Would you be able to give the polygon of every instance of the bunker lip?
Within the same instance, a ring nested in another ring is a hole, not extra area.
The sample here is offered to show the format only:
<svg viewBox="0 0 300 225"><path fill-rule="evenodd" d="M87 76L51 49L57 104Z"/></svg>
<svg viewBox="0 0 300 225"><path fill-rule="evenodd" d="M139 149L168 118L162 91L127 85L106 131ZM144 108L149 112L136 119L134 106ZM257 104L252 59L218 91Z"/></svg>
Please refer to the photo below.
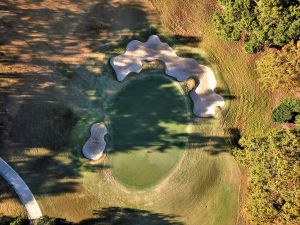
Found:
<svg viewBox="0 0 300 225"><path fill-rule="evenodd" d="M216 85L216 80L213 72L208 66L199 65L196 59L179 57L171 47L166 43L161 42L161 41L157 35L152 35L145 43L141 42L137 40L133 40L127 44L125 53L117 56L110 59L110 63L116 73L117 79L119 81L123 81L130 72L140 73L143 65L143 61L161 60L165 65L165 73L169 76L173 77L179 81L183 81L192 78L196 79L197 83L195 87L190 93L191 100L193 101L193 113L199 117L210 117L215 115L215 107L224 107L225 103L222 97L214 92Z"/></svg>

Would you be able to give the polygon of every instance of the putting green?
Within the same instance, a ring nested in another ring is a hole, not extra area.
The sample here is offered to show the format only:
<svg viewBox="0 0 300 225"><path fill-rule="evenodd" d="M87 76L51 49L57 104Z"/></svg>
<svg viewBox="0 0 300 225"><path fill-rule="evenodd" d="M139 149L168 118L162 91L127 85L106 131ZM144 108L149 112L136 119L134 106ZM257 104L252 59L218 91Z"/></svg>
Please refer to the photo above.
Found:
<svg viewBox="0 0 300 225"><path fill-rule="evenodd" d="M162 179L166 177L182 156L186 147L188 137L187 128L189 121L189 113L187 109L186 100L174 82L162 76L152 76L141 79L131 81L127 86L118 93L111 105L111 113L110 117L111 121L110 130L112 145L109 155L113 174L116 179L125 186L140 189L149 188L159 183Z"/></svg>

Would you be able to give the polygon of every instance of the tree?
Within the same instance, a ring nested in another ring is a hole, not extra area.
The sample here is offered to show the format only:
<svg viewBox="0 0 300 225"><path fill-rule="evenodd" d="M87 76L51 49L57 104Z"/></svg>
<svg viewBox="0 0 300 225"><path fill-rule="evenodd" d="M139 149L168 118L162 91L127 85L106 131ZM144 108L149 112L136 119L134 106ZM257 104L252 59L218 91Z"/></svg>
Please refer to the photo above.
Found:
<svg viewBox="0 0 300 225"><path fill-rule="evenodd" d="M272 115L272 120L275 122L283 122L288 123L286 122L294 123L297 121L298 121L300 114L300 100L293 99L290 99L283 101L280 105L273 110Z"/></svg>
<svg viewBox="0 0 300 225"><path fill-rule="evenodd" d="M300 114L296 116L295 119L295 123L298 128L300 128Z"/></svg>
<svg viewBox="0 0 300 225"><path fill-rule="evenodd" d="M11 225L29 225L29 222L26 218L22 217L18 217L14 219L10 224Z"/></svg>
<svg viewBox="0 0 300 225"><path fill-rule="evenodd" d="M267 90L274 91L278 89L291 92L293 90L300 87L300 40L296 43L292 41L280 50L268 50L261 59L257 62L257 70L259 77L258 81L261 85L262 89Z"/></svg>
<svg viewBox="0 0 300 225"><path fill-rule="evenodd" d="M34 225L71 225L72 223L65 220L66 219L58 218L53 218L48 216L44 216L40 218L35 221Z"/></svg>
<svg viewBox="0 0 300 225"><path fill-rule="evenodd" d="M257 225L265 224L266 225L270 224L293 225L300 224L300 216L299 212L300 204L300 197L298 188L300 183L299 176L300 168L299 164L300 148L300 129L275 129L266 134L259 136L255 136L243 137L240 141L241 148L234 149L233 153L238 162L245 166L248 170L249 175L247 183L247 199L244 206L244 211L252 224Z"/></svg>
<svg viewBox="0 0 300 225"><path fill-rule="evenodd" d="M218 0L219 5L221 8L221 12L215 14L213 18L216 33L220 36L228 40L237 41L243 39L245 44L244 47L247 52L255 52L263 49L264 45L281 47L292 40L297 40L300 36L300 0Z"/></svg>

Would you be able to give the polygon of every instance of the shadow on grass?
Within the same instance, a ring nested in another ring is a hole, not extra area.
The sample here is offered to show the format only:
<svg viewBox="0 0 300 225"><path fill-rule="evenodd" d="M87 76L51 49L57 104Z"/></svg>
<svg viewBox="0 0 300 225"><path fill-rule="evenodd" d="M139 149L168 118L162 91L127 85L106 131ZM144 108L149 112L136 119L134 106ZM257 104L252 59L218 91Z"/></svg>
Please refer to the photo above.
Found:
<svg viewBox="0 0 300 225"><path fill-rule="evenodd" d="M143 148L150 148L162 152L176 147L185 151L186 142L192 148L197 148L200 150L210 145L209 153L213 155L228 151L230 145L236 145L240 136L238 130L233 128L226 131L224 136L217 136L209 135L209 130L206 135L204 130L199 133L190 133L186 131L187 127L192 121L191 115L187 111L187 107L181 94L174 86L170 85L172 81L158 76L156 77L151 77L133 81L123 90L119 92L111 104L110 109L111 113L110 117L111 121L110 131L108 141L112 149L110 153L133 151ZM214 121L214 118L201 119L203 122L208 121Z"/></svg>
<svg viewBox="0 0 300 225"><path fill-rule="evenodd" d="M113 207L103 208L104 209L94 211L94 218L86 219L81 221L77 223L70 222L64 219L60 218L51 218L46 216L38 221L37 225L49 224L58 225L184 225L184 223L180 222L177 216L159 213L151 212L151 211L129 208ZM8 225L17 219L12 217L6 216L0 216L0 223L3 225ZM26 225L29 224L27 219L23 219L22 225Z"/></svg>
<svg viewBox="0 0 300 225"><path fill-rule="evenodd" d="M225 135L221 136L217 136L207 135L204 133L196 134L192 134L189 136L189 140L188 142L190 147L193 148L199 148L199 150L209 147L209 149L207 150L203 150L205 151L212 155L215 155L226 152L230 152L230 148L239 146L238 142L241 136L240 133L239 129L235 128L231 128L225 131Z"/></svg>
<svg viewBox="0 0 300 225"><path fill-rule="evenodd" d="M18 111L11 122L10 136L13 142L17 143L21 143L27 147L25 148L48 148L58 152L62 148L67 145L70 137L71 132L78 119L72 110L64 105L54 102L45 102L41 101L35 102L31 101L20 105Z"/></svg>
<svg viewBox="0 0 300 225"><path fill-rule="evenodd" d="M83 1L65 1L60 5L32 0L23 2L4 0L0 2L0 34L1 38L0 47L0 64L8 67L0 72L0 80L14 81L0 89L0 145L1 149L0 156L7 160L26 182L34 194L58 194L75 191L78 184L75 179L81 176L78 170L78 160L74 160L75 157L69 156L73 146L70 142L70 138L74 129L78 122L86 120L87 127L92 123L104 118L98 114L95 105L100 101L89 99L85 92L93 88L96 78L99 74L92 72L78 59L80 54L88 52L95 53L102 52L106 53L105 47L110 45L111 41L108 35L117 33L116 40L131 32L131 30L139 30L150 26L147 18L148 14L140 3L120 2L117 7L109 1L100 0L87 3ZM96 111L93 115L89 116L89 111ZM61 160L61 155L67 155L65 159ZM78 109L82 110L82 114L77 114ZM140 22L135 21L137 15ZM81 72L82 76L74 76ZM79 95L83 99L75 99ZM123 15L127 22L123 21Z"/></svg>
<svg viewBox="0 0 300 225"><path fill-rule="evenodd" d="M21 225L30 225L30 221L24 217L25 218L21 217L15 217L3 215L0 214L0 224L3 225L10 225L14 224Z"/></svg>
<svg viewBox="0 0 300 225"><path fill-rule="evenodd" d="M154 213L146 210L142 210L129 208L111 207L97 211L93 211L96 218L84 220L78 223L81 225L92 225L96 224L103 225L140 225L144 224L151 225L183 225L182 222L177 221L177 216L173 215L168 215L160 213Z"/></svg>
<svg viewBox="0 0 300 225"><path fill-rule="evenodd" d="M189 122L189 114L187 111L184 99L182 95L172 83L170 80L160 77L150 77L140 80L132 81L126 88L120 91L112 102L110 108L111 113L110 117L111 121L111 136L113 144L113 153L120 151L133 150L141 148L153 147L162 152L174 146L184 148L188 134L180 131L185 129ZM179 128L180 132L176 132ZM171 131L173 128L174 132Z"/></svg>
<svg viewBox="0 0 300 225"><path fill-rule="evenodd" d="M215 92L219 94L226 100L233 100L237 99L237 96L233 95L227 90L217 87L216 89L215 87Z"/></svg>

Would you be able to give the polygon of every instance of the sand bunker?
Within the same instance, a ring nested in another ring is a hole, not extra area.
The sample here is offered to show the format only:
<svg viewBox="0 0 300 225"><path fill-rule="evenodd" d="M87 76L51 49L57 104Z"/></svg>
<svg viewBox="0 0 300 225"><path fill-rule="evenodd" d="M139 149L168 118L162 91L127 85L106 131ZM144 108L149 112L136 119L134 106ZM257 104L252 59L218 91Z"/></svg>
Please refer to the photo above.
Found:
<svg viewBox="0 0 300 225"><path fill-rule="evenodd" d="M83 147L83 148L82 152L85 157L91 160L98 160L103 154L104 149L105 151L106 143L104 137L107 133L107 129L103 123L97 123L93 124L90 130L91 134L90 138L87 141Z"/></svg>
<svg viewBox="0 0 300 225"><path fill-rule="evenodd" d="M197 61L191 58L185 58L179 57L171 47L166 43L161 42L158 36L152 34L146 42L141 42L137 40L132 40L127 46L124 54L111 58L110 63L115 71L117 76L118 81L123 81L129 73L133 72L138 73L142 70L142 61L148 61L159 60L165 63L165 73L170 76L175 78L179 81L183 81L193 77L197 82L195 88L190 92L190 96L193 102L193 112L196 116L203 117L209 117L215 115L215 107L223 107L225 103L222 97L214 92L216 85L216 80L213 72L209 67L197 64Z"/></svg>

